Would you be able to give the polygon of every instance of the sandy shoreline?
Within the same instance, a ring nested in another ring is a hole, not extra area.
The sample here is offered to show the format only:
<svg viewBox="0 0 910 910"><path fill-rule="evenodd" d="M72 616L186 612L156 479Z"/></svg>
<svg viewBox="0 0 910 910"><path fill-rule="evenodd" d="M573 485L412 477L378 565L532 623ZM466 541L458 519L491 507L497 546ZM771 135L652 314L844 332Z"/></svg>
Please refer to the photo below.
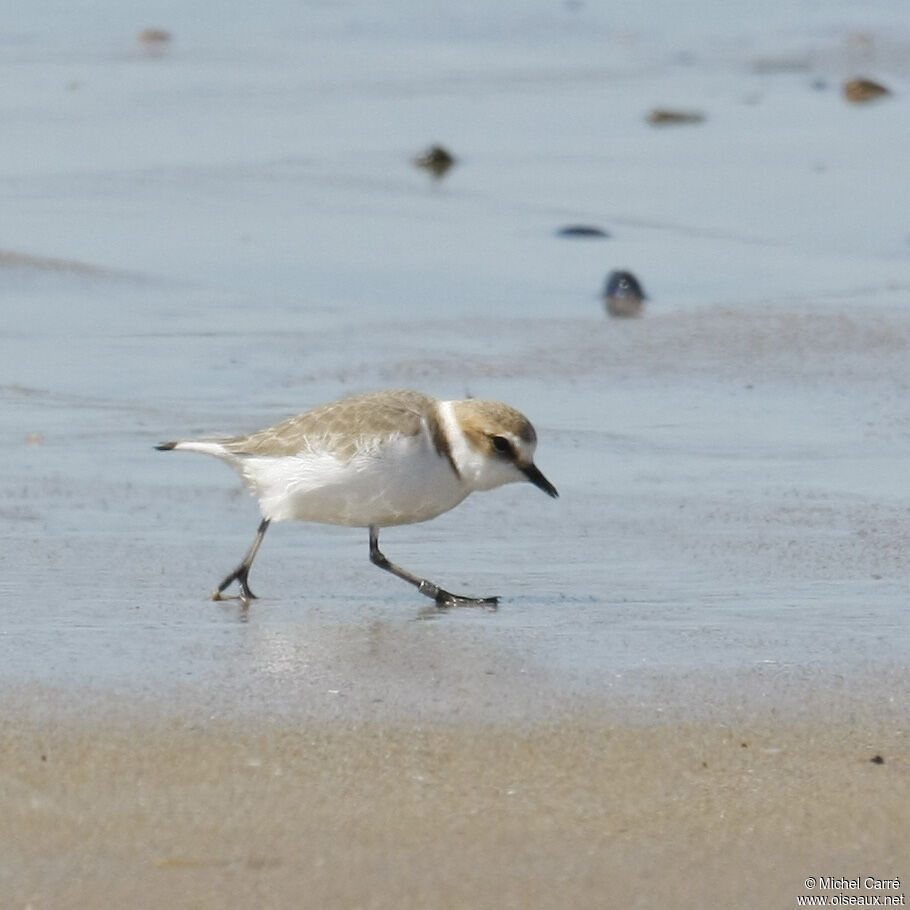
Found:
<svg viewBox="0 0 910 910"><path fill-rule="evenodd" d="M8 303L0 343L0 610L0 910L346 908L793 908L810 877L910 880L908 713L910 271L905 137L910 131L910 43L903 4L637 4L469 3L443 11L407 0L378 5L294 2L166 4L159 21L138 21L130 3L30 4L7 26L1 63L12 128L0 133L5 230L0 231L0 287ZM153 451L162 439L250 431L345 394L390 386L502 400L526 412L539 432L538 465L561 491L558 503L517 485L469 501L430 523L383 531L388 557L453 589L503 596L499 612L425 616L423 599L369 562L366 531L301 525L273 529L256 563L253 610L206 598L247 547L261 516L226 469ZM649 296L640 320L609 319L601 295L607 274L632 269ZM894 94L866 107L843 100L842 81L860 75L883 80ZM442 182L412 167L414 156L438 140L459 160ZM654 106L705 110L704 123L656 130L644 117ZM137 33L155 26L175 37L154 61L137 46ZM569 224L600 226L608 236L594 241L558 235Z"/></svg>
<svg viewBox="0 0 910 910"><path fill-rule="evenodd" d="M119 714L94 709L57 719L24 712L3 715L0 763L4 810L0 819L0 894L4 908L485 907L746 907L795 906L809 876L906 877L910 794L906 733L897 719L877 713L841 722L674 722L650 727L615 722L605 713L586 713L538 723L283 723Z"/></svg>

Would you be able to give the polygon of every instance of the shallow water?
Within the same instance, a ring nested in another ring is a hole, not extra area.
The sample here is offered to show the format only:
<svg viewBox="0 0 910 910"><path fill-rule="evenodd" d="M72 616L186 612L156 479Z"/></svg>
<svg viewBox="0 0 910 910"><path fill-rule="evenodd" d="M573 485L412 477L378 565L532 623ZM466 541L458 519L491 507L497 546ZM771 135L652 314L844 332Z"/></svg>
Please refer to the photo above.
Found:
<svg viewBox="0 0 910 910"><path fill-rule="evenodd" d="M33 685L182 699L208 709L315 713L534 714L566 701L614 696L630 704L695 712L706 696L724 704L731 681L761 698L792 700L811 682L890 700L906 690L909 500L906 479L910 269L904 151L909 133L905 34L894 28L899 5L879 2L858 22L849 8L772 9L765 24L736 19L706 2L706 25L682 27L662 5L647 4L625 25L588 6L430 18L404 5L274 6L272 19L241 21L212 2L206 22L173 5L158 10L176 40L160 59L147 59L132 41L139 28L115 3L33 20L11 34L3 73L18 128L2 135L0 249L36 257L0 263L6 322L0 341L0 542L0 678L7 689ZM454 589L503 596L499 612L453 611L423 623L421 598L368 563L366 532L303 525L271 529L252 575L260 599L247 614L205 598L252 540L258 513L231 473L207 459L152 451L156 441L195 433L248 431L342 394L385 385L504 399L528 413L540 433L538 463L562 493L555 503L527 485L476 497L430 524L386 531L382 545L391 558ZM642 320L609 321L597 296L608 271L632 268L650 296ZM837 86L858 70L889 82L896 97L859 109L843 102ZM436 140L450 145L460 162L440 183L411 167L411 157ZM644 117L657 104L704 110L705 124L655 130ZM557 229L580 222L609 230L607 240L560 238Z"/></svg>

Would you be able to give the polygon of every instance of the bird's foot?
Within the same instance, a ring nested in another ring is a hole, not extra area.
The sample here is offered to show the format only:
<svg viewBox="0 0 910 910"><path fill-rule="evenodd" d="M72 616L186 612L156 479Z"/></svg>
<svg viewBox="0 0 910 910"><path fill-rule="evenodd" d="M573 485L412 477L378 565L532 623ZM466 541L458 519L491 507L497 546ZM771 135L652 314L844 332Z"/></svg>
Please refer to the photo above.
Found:
<svg viewBox="0 0 910 910"><path fill-rule="evenodd" d="M430 582L424 580L419 587L420 592L434 600L438 608L444 609L463 606L472 607L481 607L493 610L497 609L499 597L494 596L481 598L454 594Z"/></svg>
<svg viewBox="0 0 910 910"><path fill-rule="evenodd" d="M239 582L240 588L240 592L237 598L244 606L248 606L252 600L258 599L256 595L250 589L247 582L247 573L239 569L225 578L211 596L212 601L221 601L227 599L223 593L231 584L235 580Z"/></svg>

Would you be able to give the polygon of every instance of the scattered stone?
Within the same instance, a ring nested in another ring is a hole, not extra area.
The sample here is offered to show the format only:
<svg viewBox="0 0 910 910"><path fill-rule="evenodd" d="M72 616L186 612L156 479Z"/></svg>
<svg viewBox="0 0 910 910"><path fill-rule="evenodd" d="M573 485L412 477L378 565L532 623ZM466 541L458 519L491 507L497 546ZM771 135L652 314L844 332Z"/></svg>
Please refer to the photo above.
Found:
<svg viewBox="0 0 910 910"><path fill-rule="evenodd" d="M163 29L157 28L145 28L138 33L137 37L137 41L144 51L151 56L159 56L164 53L172 39L171 33Z"/></svg>
<svg viewBox="0 0 910 910"><path fill-rule="evenodd" d="M876 51L876 41L873 33L861 31L848 33L846 40L848 50L851 56L868 58L874 55Z"/></svg>
<svg viewBox="0 0 910 910"><path fill-rule="evenodd" d="M569 225L561 228L556 232L557 236L571 238L583 238L602 239L609 238L610 234L599 227L586 225Z"/></svg>
<svg viewBox="0 0 910 910"><path fill-rule="evenodd" d="M439 145L433 145L414 159L414 165L428 171L437 179L441 179L456 163L455 157L445 148Z"/></svg>
<svg viewBox="0 0 910 910"><path fill-rule="evenodd" d="M863 78L855 78L846 81L843 86L844 97L849 101L856 104L865 103L876 100L891 94L890 90L884 86L871 80Z"/></svg>
<svg viewBox="0 0 910 910"><path fill-rule="evenodd" d="M648 113L646 119L651 125L680 125L701 123L706 119L704 113L697 111L688 111L659 108L655 108Z"/></svg>
<svg viewBox="0 0 910 910"><path fill-rule="evenodd" d="M621 270L611 271L607 278L603 295L609 315L616 317L634 317L640 315L643 303L647 298L639 282L631 272Z"/></svg>

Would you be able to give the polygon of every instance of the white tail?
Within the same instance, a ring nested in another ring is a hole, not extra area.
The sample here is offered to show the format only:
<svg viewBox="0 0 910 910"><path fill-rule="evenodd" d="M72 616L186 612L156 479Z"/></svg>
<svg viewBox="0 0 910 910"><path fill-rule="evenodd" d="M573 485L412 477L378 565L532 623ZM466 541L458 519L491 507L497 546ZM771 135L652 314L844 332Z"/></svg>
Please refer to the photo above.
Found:
<svg viewBox="0 0 910 910"><path fill-rule="evenodd" d="M223 442L216 440L186 440L163 443L155 447L163 451L176 450L197 452L228 460L233 460L235 456L225 448Z"/></svg>

